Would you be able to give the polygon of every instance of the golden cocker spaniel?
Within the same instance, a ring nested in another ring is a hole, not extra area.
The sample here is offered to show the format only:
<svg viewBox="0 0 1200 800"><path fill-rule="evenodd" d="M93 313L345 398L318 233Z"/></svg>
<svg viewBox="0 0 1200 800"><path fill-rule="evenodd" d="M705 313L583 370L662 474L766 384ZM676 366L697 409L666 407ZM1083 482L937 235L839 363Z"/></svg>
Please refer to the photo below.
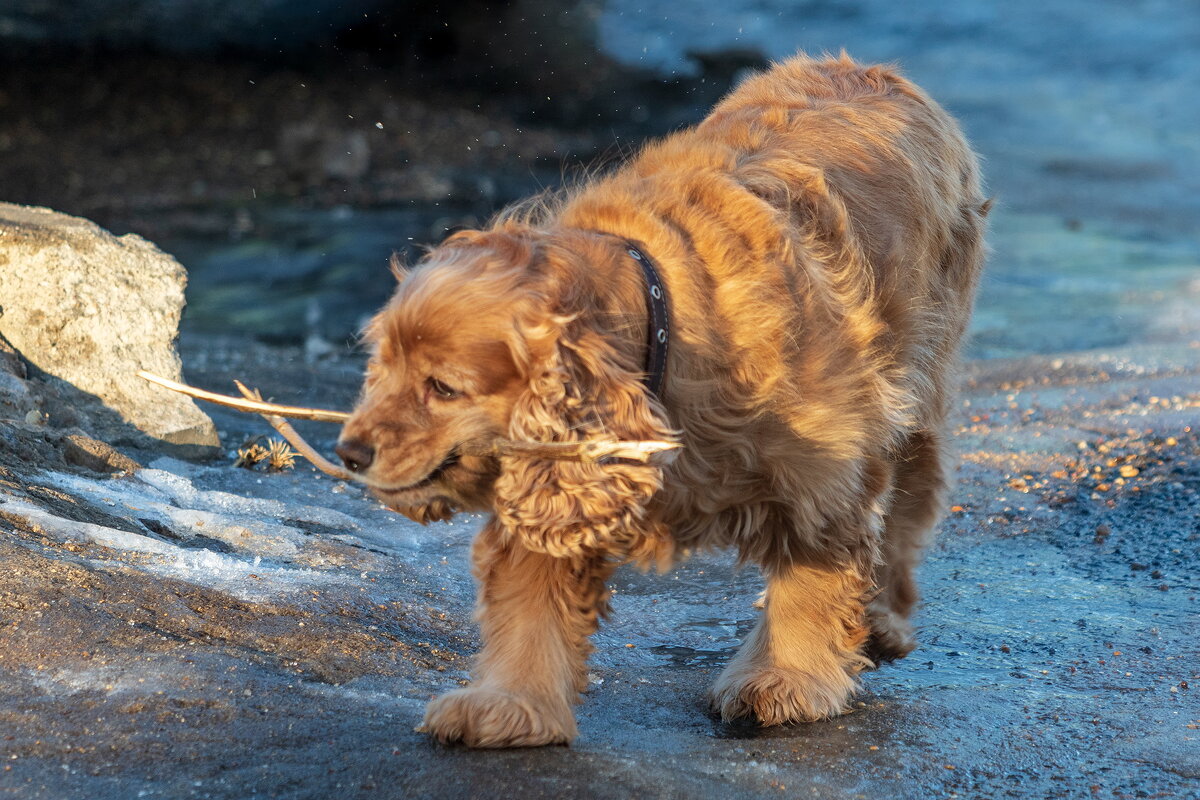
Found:
<svg viewBox="0 0 1200 800"><path fill-rule="evenodd" d="M337 452L395 509L421 522L446 518L457 509L492 511L472 547L483 645L470 684L430 702L423 727L440 740L491 748L571 742L577 731L572 709L585 687L589 638L609 606L605 581L621 561L663 565L694 548L730 547L762 568L767 588L758 624L710 692L723 718L751 717L766 725L825 718L845 710L861 669L906 655L914 645L908 618L917 596L912 569L941 511L946 480L942 426L951 400L957 347L966 327L984 255L985 203L976 159L953 119L921 90L885 66L862 67L844 56L833 60L796 57L740 84L698 125L650 145L622 168L548 201L504 212L487 230L456 233L409 271L396 268L400 287L367 329L372 351L361 400L342 433ZM670 466L471 455L466 445L502 437L528 441L677 440L683 448Z"/></svg>

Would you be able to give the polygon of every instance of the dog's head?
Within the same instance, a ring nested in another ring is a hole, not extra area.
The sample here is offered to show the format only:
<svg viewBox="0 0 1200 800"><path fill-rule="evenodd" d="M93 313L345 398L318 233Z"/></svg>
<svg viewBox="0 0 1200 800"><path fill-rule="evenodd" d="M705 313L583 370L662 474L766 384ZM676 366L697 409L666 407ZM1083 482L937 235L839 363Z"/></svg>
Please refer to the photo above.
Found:
<svg viewBox="0 0 1200 800"><path fill-rule="evenodd" d="M420 522L449 518L454 510L494 510L507 530L523 538L528 547L559 555L625 546L642 533L646 502L661 485L661 470L645 464L596 464L474 454L499 437L538 442L566 442L593 439L673 439L660 407L641 384L645 317L638 269L621 261L624 250L615 239L594 234L550 235L512 226L504 230L456 233L410 272L396 269L400 284L393 298L366 328L371 354L361 400L343 430L337 450L349 468L363 475L386 504Z"/></svg>

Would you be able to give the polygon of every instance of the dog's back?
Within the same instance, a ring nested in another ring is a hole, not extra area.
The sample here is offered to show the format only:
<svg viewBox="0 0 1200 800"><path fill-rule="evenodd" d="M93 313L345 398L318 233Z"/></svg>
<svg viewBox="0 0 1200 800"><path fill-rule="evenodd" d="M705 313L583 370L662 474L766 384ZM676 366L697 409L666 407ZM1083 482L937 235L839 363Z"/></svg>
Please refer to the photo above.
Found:
<svg viewBox="0 0 1200 800"><path fill-rule="evenodd" d="M983 260L983 238L987 206L981 193L978 163L955 120L919 88L886 66L862 67L845 56L830 60L792 59L750 79L721 102L697 130L740 150L736 172L749 177L747 185L761 192L755 174L769 175L768 183L790 174L794 180L762 193L776 207L794 206L797 193L825 195L826 203L800 203L804 212L824 217L826 237L837 247L850 236L862 256L850 270L868 268L865 274L841 276L849 290L872 296L895 341L894 358L935 385L914 386L918 401L936 404L940 417L945 375L968 320Z"/></svg>
<svg viewBox="0 0 1200 800"><path fill-rule="evenodd" d="M680 516L696 520L686 509L695 502L712 508L756 495L739 463L761 462L773 448L756 435L731 444L713 425L742 417L744 433L774 418L808 442L802 451L851 462L874 451L902 448L910 431L937 431L946 412L957 347L967 323L983 258L984 209L976 160L954 120L921 90L885 66L862 67L848 58L817 60L799 56L750 78L726 97L700 125L653 144L619 172L577 194L562 212L563 223L612 232L644 242L666 270L679 338L695 343L676 352L671 371L688 382L689 396L666 397L680 427L698 438L676 469L680 476L693 472L702 495L675 498ZM714 498L706 485L713 480L730 490ZM720 382L720 398L709 396L702 387ZM726 454L706 452L725 438ZM697 530L686 539L705 541L709 535ZM779 463L760 467L779 475ZM775 426L761 434L777 440Z"/></svg>

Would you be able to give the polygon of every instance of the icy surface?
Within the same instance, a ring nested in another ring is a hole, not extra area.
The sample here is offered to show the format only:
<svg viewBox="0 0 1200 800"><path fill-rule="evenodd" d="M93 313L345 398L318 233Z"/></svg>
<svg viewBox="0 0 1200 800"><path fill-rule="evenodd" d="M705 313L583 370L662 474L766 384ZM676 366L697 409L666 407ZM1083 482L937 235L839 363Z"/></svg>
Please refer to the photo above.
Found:
<svg viewBox="0 0 1200 800"><path fill-rule="evenodd" d="M79 497L95 499L108 506L118 506L171 527L173 536L191 545L186 547L156 537L153 529L135 532L59 517L27 501L15 498L0 498L4 512L19 516L57 542L93 542L108 551L148 556L138 564L142 570L225 591L245 600L260 600L273 593L299 590L302 586L326 582L331 578L313 570L289 566L289 559L299 554L302 532L261 519L232 518L218 512L176 507L148 497L135 485L128 489L115 480L104 484L61 474L50 474L46 483L73 491ZM198 537L230 545L237 553L213 552L194 541ZM101 556L96 563L111 563Z"/></svg>
<svg viewBox="0 0 1200 800"><path fill-rule="evenodd" d="M478 754L434 746L414 730L428 697L464 682L475 641L467 550L477 517L419 529L352 488L307 469L280 476L166 461L123 479L45 472L0 484L0 609L0 719L7 721L9 759L0 787L26 786L31 797L325 797L332 791L370 798L383 786L414 796L460 797L527 793L530 776L552 796L778 797L797 791L819 797L1092 796L1090 785L1116 795L1152 786L1163 797L1186 797L1200 777L1199 735L1196 557L1200 532L1199 348L1184 344L971 365L954 425L961 463L951 511L922 571L921 647L906 660L863 676L864 691L851 715L821 723L771 729L721 724L705 708L704 693L752 625L761 581L753 569L734 570L727 555L698 556L662 576L621 569L612 581L614 613L596 636L577 742L570 748Z"/></svg>

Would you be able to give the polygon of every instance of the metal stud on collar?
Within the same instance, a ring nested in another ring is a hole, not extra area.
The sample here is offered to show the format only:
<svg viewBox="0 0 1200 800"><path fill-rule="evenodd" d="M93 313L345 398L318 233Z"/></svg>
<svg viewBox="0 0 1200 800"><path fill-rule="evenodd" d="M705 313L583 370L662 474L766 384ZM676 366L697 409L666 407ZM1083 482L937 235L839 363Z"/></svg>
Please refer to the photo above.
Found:
<svg viewBox="0 0 1200 800"><path fill-rule="evenodd" d="M645 279L647 291L647 303L649 307L648 345L645 374L643 381L652 394L659 395L663 384L667 360L670 335L669 330L669 312L667 306L667 292L652 260L631 243L627 243L627 253L639 264Z"/></svg>

